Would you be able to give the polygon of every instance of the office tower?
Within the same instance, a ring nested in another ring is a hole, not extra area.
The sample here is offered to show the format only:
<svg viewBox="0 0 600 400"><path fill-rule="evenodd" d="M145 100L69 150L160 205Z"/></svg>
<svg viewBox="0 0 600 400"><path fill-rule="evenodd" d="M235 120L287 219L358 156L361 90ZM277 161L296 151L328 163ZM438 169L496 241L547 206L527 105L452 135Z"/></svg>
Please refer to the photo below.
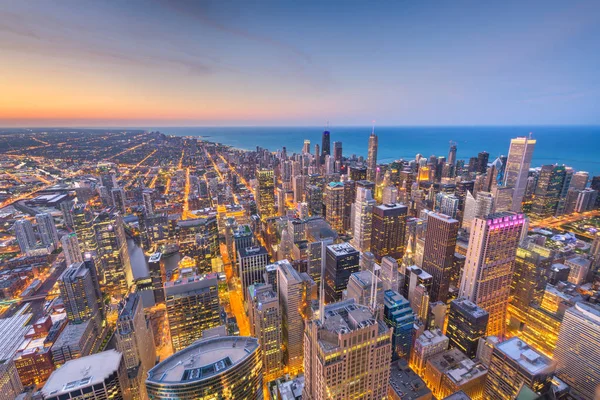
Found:
<svg viewBox="0 0 600 400"><path fill-rule="evenodd" d="M114 188L110 191L112 200L112 204L121 215L125 215L126 213L126 197L124 189L122 188L116 187L118 188Z"/></svg>
<svg viewBox="0 0 600 400"><path fill-rule="evenodd" d="M492 195L494 199L494 206L493 208L494 212L499 212L510 211L512 207L512 203L514 194L514 188L510 187L504 187L498 186L492 189Z"/></svg>
<svg viewBox="0 0 600 400"><path fill-rule="evenodd" d="M102 186L103 186L109 191L118 186L115 174L111 173L105 173L100 175L100 182Z"/></svg>
<svg viewBox="0 0 600 400"><path fill-rule="evenodd" d="M36 215L37 228L39 236L41 241L44 246L53 246L55 249L58 248L59 243L59 239L53 217L48 213L42 213Z"/></svg>
<svg viewBox="0 0 600 400"><path fill-rule="evenodd" d="M172 282L167 282L164 287L168 320L173 348L177 352L202 338L202 331L221 325L218 291L218 278L216 274L209 274L200 276L195 275L191 277Z"/></svg>
<svg viewBox="0 0 600 400"><path fill-rule="evenodd" d="M594 208L598 197L598 191L589 188L581 190L575 189L569 189L566 197L564 203L564 208L563 210L564 214L568 214L576 212L581 213L595 209Z"/></svg>
<svg viewBox="0 0 600 400"><path fill-rule="evenodd" d="M325 215L326 219L334 230L341 234L344 232L343 226L344 214L344 184L341 182L332 182L325 186Z"/></svg>
<svg viewBox="0 0 600 400"><path fill-rule="evenodd" d="M137 399L143 399L147 398L146 391L144 383L148 372L155 365L156 357L156 350L152 328L149 321L145 316L141 296L136 293L131 293L120 306L119 314L114 335L116 341L115 346L118 351L123 354L124 365L129 375L132 398Z"/></svg>
<svg viewBox="0 0 600 400"><path fill-rule="evenodd" d="M377 157L378 143L378 139L377 134L376 136L373 130L369 138L368 150L367 165L367 180L374 182L376 181Z"/></svg>
<svg viewBox="0 0 600 400"><path fill-rule="evenodd" d="M470 230L472 220L476 217L484 217L493 212L494 208L494 197L491 193L479 191L474 198L469 191L465 202L465 207L463 216L462 227L468 231ZM507 211L509 207L505 207Z"/></svg>
<svg viewBox="0 0 600 400"><path fill-rule="evenodd" d="M65 200L60 203L60 209L66 226L71 227L74 225L72 209L74 205L75 204L73 200Z"/></svg>
<svg viewBox="0 0 600 400"><path fill-rule="evenodd" d="M280 376L283 370L282 335L282 317L277 292L273 290L272 285L268 284L259 283L254 285L249 286L249 313L250 331L252 336L258 338L262 351L262 360L264 375L264 379L268 382Z"/></svg>
<svg viewBox="0 0 600 400"><path fill-rule="evenodd" d="M350 167L349 168L349 179L353 181L358 181L367 180L367 169L366 167L358 166L352 166Z"/></svg>
<svg viewBox="0 0 600 400"><path fill-rule="evenodd" d="M51 358L56 368L58 368L66 362L70 360L90 355L98 344L99 332L96 326L90 319L84 322L76 324L68 322L62 331L56 328L56 335L49 332L53 330L50 328L48 335L53 338L47 342L53 342L51 348ZM57 333L59 337L55 339Z"/></svg>
<svg viewBox="0 0 600 400"><path fill-rule="evenodd" d="M511 140L508 156L504 173L503 186L511 187L514 189L513 193L511 210L517 212L521 211L521 206L525 192L529 170L536 142L537 141L526 137L519 137Z"/></svg>
<svg viewBox="0 0 600 400"><path fill-rule="evenodd" d="M296 375L302 371L303 365L303 333L304 329L303 312L303 280L300 275L287 260L276 261L277 269L277 284L282 320L281 328L282 334L282 342L284 350L284 362L288 370L291 375Z"/></svg>
<svg viewBox="0 0 600 400"><path fill-rule="evenodd" d="M589 178L589 173L584 171L579 171L575 173L572 176L570 183L569 189L573 189L582 190L586 188Z"/></svg>
<svg viewBox="0 0 600 400"><path fill-rule="evenodd" d="M322 318L308 321L304 339L305 347L304 361L305 384L302 398L308 400L343 399L359 398L372 400L385 398L390 374L390 362L392 351L391 342L392 330L381 321L377 320L374 314L366 307L357 304L351 299L324 306Z"/></svg>
<svg viewBox="0 0 600 400"><path fill-rule="evenodd" d="M103 212L94 219L94 228L97 247L97 259L99 263L99 270L103 272L104 280L104 287L109 294L115 296L122 296L127 293L128 289L133 283L133 277L123 223L122 216L118 214L111 214Z"/></svg>
<svg viewBox="0 0 600 400"><path fill-rule="evenodd" d="M330 132L326 129L322 134L321 159L320 157L320 161L322 165L325 161L325 156L330 155L331 155L330 140Z"/></svg>
<svg viewBox="0 0 600 400"><path fill-rule="evenodd" d="M80 248L76 233L68 233L70 234L63 235L61 239L61 243L65 257L66 265L68 266L75 263L83 262L83 257Z"/></svg>
<svg viewBox="0 0 600 400"><path fill-rule="evenodd" d="M447 302L450 282L452 280L454 255L459 226L459 221L444 214L436 213L430 213L427 220L427 228L425 236L425 241L423 257L423 270L429 273L433 278L430 294L432 303L438 301Z"/></svg>
<svg viewBox="0 0 600 400"><path fill-rule="evenodd" d="M143 190L142 195L143 204L145 209L146 214L150 215L154 213L154 208L153 191L151 190Z"/></svg>
<svg viewBox="0 0 600 400"><path fill-rule="evenodd" d="M101 324L102 312L99 308L99 304L102 304L98 297L99 290L97 281L93 273L85 262L78 262L70 265L61 275L58 280L58 285L68 319L75 323L81 323L89 319L94 321L96 328L100 328Z"/></svg>
<svg viewBox="0 0 600 400"><path fill-rule="evenodd" d="M354 273L350 276L345 294L344 299L354 298L357 303L369 307L378 317L383 309L384 297L382 281L370 270L363 270Z"/></svg>
<svg viewBox="0 0 600 400"><path fill-rule="evenodd" d="M488 165L489 157L489 153L488 153L484 151L479 153L478 152L477 163L476 172L482 174L486 173Z"/></svg>
<svg viewBox="0 0 600 400"><path fill-rule="evenodd" d="M192 258L199 273L208 273L212 272L212 260L219 255L219 234L217 216L206 216L193 219L181 220L177 221L176 230L177 243L179 247L179 252L182 257L186 256Z"/></svg>
<svg viewBox="0 0 600 400"><path fill-rule="evenodd" d="M23 219L15 222L14 226L15 234L18 243L22 253L25 253L36 246L36 240L32 225L30 221L25 219Z"/></svg>
<svg viewBox="0 0 600 400"><path fill-rule="evenodd" d="M446 334L449 339L449 344L451 348L457 348L464 353L471 359L476 357L479 340L485 336L489 315L487 312L470 301L463 298L451 301Z"/></svg>
<svg viewBox="0 0 600 400"><path fill-rule="evenodd" d="M305 198L308 205L308 211L311 216L318 216L322 215L323 209L323 192L320 186L314 185L307 185L305 189Z"/></svg>
<svg viewBox="0 0 600 400"><path fill-rule="evenodd" d="M501 343L496 344L492 353L485 390L485 399L496 400L514 399L523 385L527 385L537 393L543 394L547 392L550 387L556 364L549 358L536 351L518 337L513 337Z"/></svg>
<svg viewBox="0 0 600 400"><path fill-rule="evenodd" d="M325 272L324 277L325 303L331 303L342 299L342 293L346 288L351 274L359 271L359 259L360 253L348 243L339 243L341 244L328 245L326 251Z"/></svg>
<svg viewBox="0 0 600 400"><path fill-rule="evenodd" d="M512 298L511 303L516 309L522 312L526 312L527 308L533 302L540 303L546 286L547 279L547 275L552 263L552 258L526 248L521 247L517 248L512 282L511 285L511 294Z"/></svg>
<svg viewBox="0 0 600 400"><path fill-rule="evenodd" d="M158 252L151 255L148 260L148 268L153 290L154 296L154 300L156 304L165 303L164 287L164 283L166 282L166 272L163 259L162 261L162 253Z"/></svg>
<svg viewBox="0 0 600 400"><path fill-rule="evenodd" d="M373 219L373 207L377 204L372 195L371 190L361 187L357 188L355 203L353 206L354 224L353 222L354 232L351 244L358 250L362 252L369 251L371 246L372 221Z"/></svg>
<svg viewBox="0 0 600 400"><path fill-rule="evenodd" d="M17 398L17 396L23 392L23 387L13 360L4 360L0 365L0 400L13 400Z"/></svg>
<svg viewBox="0 0 600 400"><path fill-rule="evenodd" d="M209 338L199 341L164 360L149 371L146 383L149 398L153 400L166 400L175 398L179 400L218 399L252 399L263 400L263 370L261 350L258 339L249 337L226 336Z"/></svg>
<svg viewBox="0 0 600 400"><path fill-rule="evenodd" d="M415 321L415 316L409 302L395 290L385 290L384 295L384 304L383 319L386 324L392 328L392 348L394 360L400 358L409 359L413 336L413 328Z"/></svg>
<svg viewBox="0 0 600 400"><path fill-rule="evenodd" d="M305 141L304 139L303 150L303 154L310 154L310 144L311 144L310 140L306 139Z"/></svg>
<svg viewBox="0 0 600 400"><path fill-rule="evenodd" d="M452 194L442 193L438 193L436 196L436 204L435 209L441 213L449 216L456 219L459 210L460 200L456 195Z"/></svg>
<svg viewBox="0 0 600 400"><path fill-rule="evenodd" d="M85 204L75 204L71 210L73 218L73 228L77 235L82 253L96 251L97 247L94 226L94 217L90 207Z"/></svg>
<svg viewBox="0 0 600 400"><path fill-rule="evenodd" d="M260 215L262 220L269 218L276 215L275 210L275 198L274 173L272 169L257 169L256 173L257 183L255 198L259 215Z"/></svg>
<svg viewBox="0 0 600 400"><path fill-rule="evenodd" d="M384 257L388 256L400 261L404 255L405 247L406 220L408 212L408 207L398 203L393 204L385 204L373 207L371 246L371 252L374 254L377 261L381 262Z"/></svg>
<svg viewBox="0 0 600 400"><path fill-rule="evenodd" d="M413 300L415 288L422 284L428 294L431 291L433 278L430 274L417 267L413 265L405 268L405 273L403 279L404 282L401 294L406 298L407 298L413 307L414 308L415 301Z"/></svg>
<svg viewBox="0 0 600 400"><path fill-rule="evenodd" d="M456 142L450 141L450 145L449 149L448 158L447 164L454 168L455 165L457 160L456 156L457 152L457 147ZM454 177L454 174L450 175Z"/></svg>
<svg viewBox="0 0 600 400"><path fill-rule="evenodd" d="M337 141L333 143L333 149L334 147L333 154L334 159L337 163L338 161L341 162L342 160L342 142L338 141Z"/></svg>
<svg viewBox="0 0 600 400"><path fill-rule="evenodd" d="M237 229L233 234L233 241L232 264L237 263L238 253L240 249L246 249L244 248L255 246L257 242L253 232L249 225L239 225Z"/></svg>
<svg viewBox="0 0 600 400"><path fill-rule="evenodd" d="M384 256L381 260L381 267L380 278L382 282L383 288L384 291L389 290L398 291L400 282L399 273L399 267L398 263L395 258L388 256Z"/></svg>
<svg viewBox="0 0 600 400"><path fill-rule="evenodd" d="M129 380L122 354L115 350L109 350L69 361L60 368L54 371L40 391L44 400L81 399L130 399Z"/></svg>
<svg viewBox="0 0 600 400"><path fill-rule="evenodd" d="M444 335L440 329L436 329L431 331L429 330L424 331L420 336L418 336L414 342L410 357L409 365L418 375L422 377L424 376L427 360L435 355L443 352L448 349L449 339Z"/></svg>
<svg viewBox="0 0 600 400"><path fill-rule="evenodd" d="M532 206L531 215L532 218L541 219L550 217L556 214L561 191L565 177L565 166L545 165L541 167L540 174L536 188Z"/></svg>
<svg viewBox="0 0 600 400"><path fill-rule="evenodd" d="M504 336L506 315L516 253L525 219L523 214L504 212L489 215L485 218L475 218L472 224L472 231L470 239L459 293L459 297L465 297L490 313L487 331L487 335Z"/></svg>
<svg viewBox="0 0 600 400"><path fill-rule="evenodd" d="M247 301L247 289L250 285L263 282L263 276L265 272L265 268L268 263L269 257L266 248L259 246L252 246L250 247L242 248L238 249L238 275L241 281L244 301Z"/></svg>
<svg viewBox="0 0 600 400"><path fill-rule="evenodd" d="M597 388L600 383L600 306L584 302L578 302L575 306L568 309L564 315L553 359L557 362L556 370L559 378L569 385L574 392L588 400L597 399Z"/></svg>

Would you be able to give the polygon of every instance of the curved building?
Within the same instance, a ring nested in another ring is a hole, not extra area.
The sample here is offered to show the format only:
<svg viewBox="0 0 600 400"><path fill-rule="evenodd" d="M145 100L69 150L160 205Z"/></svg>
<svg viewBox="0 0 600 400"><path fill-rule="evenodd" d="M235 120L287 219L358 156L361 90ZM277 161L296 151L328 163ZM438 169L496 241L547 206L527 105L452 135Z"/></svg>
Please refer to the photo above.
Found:
<svg viewBox="0 0 600 400"><path fill-rule="evenodd" d="M149 371L146 383L149 399L211 400L230 399L263 399L263 376L261 352L257 338L228 336L210 338L198 341L161 362Z"/></svg>

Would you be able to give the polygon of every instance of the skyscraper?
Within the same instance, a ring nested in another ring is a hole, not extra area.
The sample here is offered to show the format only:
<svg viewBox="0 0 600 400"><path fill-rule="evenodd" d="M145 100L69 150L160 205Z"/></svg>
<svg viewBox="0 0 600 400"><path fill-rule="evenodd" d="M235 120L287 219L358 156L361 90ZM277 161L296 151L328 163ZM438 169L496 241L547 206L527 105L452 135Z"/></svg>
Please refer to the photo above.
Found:
<svg viewBox="0 0 600 400"><path fill-rule="evenodd" d="M565 177L566 171L564 166L548 165L543 165L541 169L536 188L532 206L531 217L537 219L541 219L554 216L557 210L561 192Z"/></svg>
<svg viewBox="0 0 600 400"><path fill-rule="evenodd" d="M344 184L341 182L332 182L325 186L325 201L326 207L325 209L326 213L325 215L327 220L333 229L339 233L343 233L344 209Z"/></svg>
<svg viewBox="0 0 600 400"><path fill-rule="evenodd" d="M93 320L98 329L101 325L101 312L97 295L99 291L92 272L84 262L80 262L71 265L62 273L58 280L58 285L68 319L75 323L80 323L89 319Z"/></svg>
<svg viewBox="0 0 600 400"><path fill-rule="evenodd" d="M126 200L125 189L117 187L110 190L113 205L115 208L122 216L126 214Z"/></svg>
<svg viewBox="0 0 600 400"><path fill-rule="evenodd" d="M305 333L304 361L305 383L302 398L307 400L352 399L378 400L386 397L390 372L390 362L392 351L391 329L381 321L366 307L355 303L353 299L325 305L321 319L309 320Z"/></svg>
<svg viewBox="0 0 600 400"><path fill-rule="evenodd" d="M59 239L54 220L51 214L47 213L36 214L37 227L41 242L45 246L53 246L55 249L58 248L59 243Z"/></svg>
<svg viewBox="0 0 600 400"><path fill-rule="evenodd" d="M482 174L486 173L488 165L489 157L489 153L484 151L479 153L478 152L477 163L476 172Z"/></svg>
<svg viewBox="0 0 600 400"><path fill-rule="evenodd" d="M342 142L338 141L337 141L333 143L333 156L335 161L338 162L338 161L341 162L342 160Z"/></svg>
<svg viewBox="0 0 600 400"><path fill-rule="evenodd" d="M503 186L511 187L514 189L511 210L517 212L521 211L521 206L526 188L528 175L536 140L525 137L519 137L511 140L508 157L504 174Z"/></svg>
<svg viewBox="0 0 600 400"><path fill-rule="evenodd" d="M450 309L446 334L448 336L450 347L456 347L470 358L475 358L477 351L479 339L485 336L489 315L487 312L470 301L463 298L451 301L450 305Z"/></svg>
<svg viewBox="0 0 600 400"><path fill-rule="evenodd" d="M395 290L386 290L384 293L384 320L387 325L392 328L392 339L393 359L403 358L408 360L412 343L415 319L415 316L409 302Z"/></svg>
<svg viewBox="0 0 600 400"><path fill-rule="evenodd" d="M113 214L103 212L94 219L95 240L97 245L97 259L100 263L98 270L103 271L104 282L104 286L109 294L117 296L121 296L127 293L128 289L133 283L133 277L122 217L119 213Z"/></svg>
<svg viewBox="0 0 600 400"><path fill-rule="evenodd" d="M436 213L431 213L428 215L423 256L423 270L429 273L433 278L430 296L432 302L440 301L446 302L448 296L450 280L452 280L454 255L459 226L459 221L444 214Z"/></svg>
<svg viewBox="0 0 600 400"><path fill-rule="evenodd" d="M25 253L29 250L35 247L36 241L35 234L33 230L33 226L29 220L25 219L21 219L16 221L14 225L15 235L20 248L22 253Z"/></svg>
<svg viewBox="0 0 600 400"><path fill-rule="evenodd" d="M65 257L65 261L67 266L79 262L83 262L83 256L79 244L76 233L69 233L61 237L61 243Z"/></svg>
<svg viewBox="0 0 600 400"><path fill-rule="evenodd" d="M354 232L352 240L353 246L361 252L370 251L371 243L372 226L373 216L373 207L377 204L372 195L371 190L363 187L358 187L356 193L356 198L353 206L354 224Z"/></svg>
<svg viewBox="0 0 600 400"><path fill-rule="evenodd" d="M265 267L267 266L269 257L266 248L259 246L253 246L249 247L238 249L238 275L241 281L244 302L248 300L247 288L252 284L264 282Z"/></svg>
<svg viewBox="0 0 600 400"><path fill-rule="evenodd" d="M406 219L408 211L408 207L398 203L392 204L385 204L373 207L371 243L371 251L378 262L382 261L383 257L388 256L400 261L404 255L405 244Z"/></svg>
<svg viewBox="0 0 600 400"><path fill-rule="evenodd" d="M202 331L221 325L218 291L218 279L216 274L209 274L200 276L194 276L165 284L166 307L173 348L176 352L181 350L202 338Z"/></svg>
<svg viewBox="0 0 600 400"><path fill-rule="evenodd" d="M275 197L274 174L273 169L257 169L256 174L257 180L258 182L256 190L255 198L259 214L263 220L276 215L275 208Z"/></svg>
<svg viewBox="0 0 600 400"><path fill-rule="evenodd" d="M447 163L452 167L455 167L457 159L456 160L457 148L456 142L450 141L450 144ZM452 168L452 172L455 172L454 168ZM454 176L454 174L451 175Z"/></svg>
<svg viewBox="0 0 600 400"><path fill-rule="evenodd" d="M378 142L378 138L376 134L375 134L373 130L369 138L368 150L367 165L367 180L374 182L376 181L377 158Z"/></svg>
<svg viewBox="0 0 600 400"><path fill-rule="evenodd" d="M348 243L341 243L327 246L326 254L325 275L325 303L331 303L342 299L342 293L346 288L351 274L355 272L359 271L359 257L360 253Z"/></svg>
<svg viewBox="0 0 600 400"><path fill-rule="evenodd" d="M472 226L473 230L471 234L459 293L459 297L465 297L487 311L489 315L487 335L504 336L506 315L516 253L525 220L523 214L504 212L489 215L485 218L475 218Z"/></svg>
<svg viewBox="0 0 600 400"><path fill-rule="evenodd" d="M321 159L320 157L320 160L322 165L325 161L325 156L327 155L331 155L330 143L330 132L326 129L322 134Z"/></svg>
<svg viewBox="0 0 600 400"><path fill-rule="evenodd" d="M556 369L559 378L568 384L575 393L581 395L584 399L591 400L597 398L596 390L600 384L600 306L588 303L580 302L565 312L560 331L554 355L557 365Z"/></svg>
<svg viewBox="0 0 600 400"><path fill-rule="evenodd" d="M305 141L304 139L303 149L303 153L306 154L310 154L310 147L311 143L310 140L306 139Z"/></svg>

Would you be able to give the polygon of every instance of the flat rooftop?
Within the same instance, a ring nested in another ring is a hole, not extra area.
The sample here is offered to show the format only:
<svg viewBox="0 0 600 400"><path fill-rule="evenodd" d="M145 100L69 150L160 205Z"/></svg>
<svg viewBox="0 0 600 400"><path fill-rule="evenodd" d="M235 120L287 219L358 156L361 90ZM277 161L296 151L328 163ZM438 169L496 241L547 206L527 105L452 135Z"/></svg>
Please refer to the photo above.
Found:
<svg viewBox="0 0 600 400"><path fill-rule="evenodd" d="M358 253L358 249L357 251L353 246L348 243L344 243L336 244L327 246L327 249L332 252L335 256L342 256L350 254Z"/></svg>
<svg viewBox="0 0 600 400"><path fill-rule="evenodd" d="M472 316L476 318L485 317L483 316L488 315L488 312L475 304L471 301L465 298L461 298L453 301L452 300L452 304L465 313L467 313Z"/></svg>
<svg viewBox="0 0 600 400"><path fill-rule="evenodd" d="M528 372L534 375L542 372L550 368L554 368L554 365L551 359L536 351L525 342L518 337L514 337L496 345L494 351L499 351L504 355L511 359Z"/></svg>
<svg viewBox="0 0 600 400"><path fill-rule="evenodd" d="M171 356L157 365L148 372L148 382L159 383L169 383L174 384L202 380L220 374L243 361L259 348L258 339L250 337L227 336L225 337L216 337L200 340L190 346Z"/></svg>
<svg viewBox="0 0 600 400"><path fill-rule="evenodd" d="M412 370L408 366L406 360L401 360L391 365L389 385L402 399L417 399L431 393L431 390L427 387L422 379Z"/></svg>

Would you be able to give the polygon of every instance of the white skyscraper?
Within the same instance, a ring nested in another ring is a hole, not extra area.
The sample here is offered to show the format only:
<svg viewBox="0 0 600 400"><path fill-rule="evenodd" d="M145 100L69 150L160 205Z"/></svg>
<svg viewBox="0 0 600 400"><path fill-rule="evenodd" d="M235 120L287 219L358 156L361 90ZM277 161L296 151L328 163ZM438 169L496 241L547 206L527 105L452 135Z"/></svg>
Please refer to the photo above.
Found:
<svg viewBox="0 0 600 400"><path fill-rule="evenodd" d="M35 246L36 240L32 225L30 221L25 219L23 219L15 222L14 226L15 234L17 241L22 252L24 253Z"/></svg>
<svg viewBox="0 0 600 400"><path fill-rule="evenodd" d="M61 243L65 257L66 265L68 266L75 263L83 262L83 258L82 253L80 249L78 239L76 233L72 233L61 236Z"/></svg>
<svg viewBox="0 0 600 400"><path fill-rule="evenodd" d="M46 246L52 245L54 248L58 248L59 240L58 235L54 221L53 217L48 213L42 213L36 215L37 227L41 242Z"/></svg>
<svg viewBox="0 0 600 400"><path fill-rule="evenodd" d="M526 189L528 174L536 141L526 137L519 137L511 140L507 163L504 174L504 179L503 186L514 188L512 204L512 211L521 212L522 202Z"/></svg>
<svg viewBox="0 0 600 400"><path fill-rule="evenodd" d="M373 208L378 203L373 199L371 190L363 187L357 187L356 199L353 205L354 211L354 232L352 241L352 245L361 252L369 251L371 246L371 240L373 213Z"/></svg>

